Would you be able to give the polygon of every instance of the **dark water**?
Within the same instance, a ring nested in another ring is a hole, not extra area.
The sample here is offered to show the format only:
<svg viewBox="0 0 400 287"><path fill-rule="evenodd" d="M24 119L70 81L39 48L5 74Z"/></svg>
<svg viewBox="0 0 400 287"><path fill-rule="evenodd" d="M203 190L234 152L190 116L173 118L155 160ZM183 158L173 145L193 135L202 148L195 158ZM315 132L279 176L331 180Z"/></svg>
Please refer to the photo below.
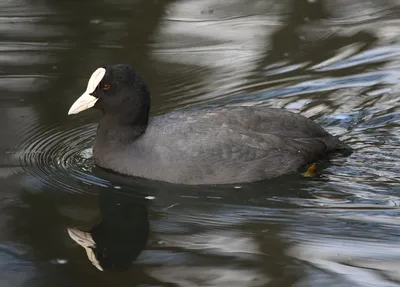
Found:
<svg viewBox="0 0 400 287"><path fill-rule="evenodd" d="M1 190L0 197L0 286L283 286L400 286L400 222L399 218L400 190L400 84L400 21L400 2L393 0L323 0L218 1L202 0L91 1L9 0L0 2L0 165ZM192 188L112 176L94 168L91 158L91 147L99 114L90 111L69 118L66 113L74 100L84 91L88 78L94 69L107 63L130 63L139 71L151 88L154 114L201 105L257 105L285 108L311 117L332 133L339 135L356 150L350 157L335 159L318 167L318 177L306 178L296 175L259 183L217 188ZM68 233L80 235L88 251L77 244Z"/></svg>

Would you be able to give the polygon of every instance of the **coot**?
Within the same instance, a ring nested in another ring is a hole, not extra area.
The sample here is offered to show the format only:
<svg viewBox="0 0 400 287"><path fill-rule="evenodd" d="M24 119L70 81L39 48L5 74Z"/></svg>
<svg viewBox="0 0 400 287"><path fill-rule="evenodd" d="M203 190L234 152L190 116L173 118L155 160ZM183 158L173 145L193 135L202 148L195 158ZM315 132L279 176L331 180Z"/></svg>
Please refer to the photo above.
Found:
<svg viewBox="0 0 400 287"><path fill-rule="evenodd" d="M148 87L140 76L130 65L118 64L98 68L90 78L85 92L71 107L68 114L75 114L92 107L101 111L102 115L98 126L93 149L94 162L99 166L117 173L173 183L194 185L207 184L225 184L256 181L294 172L301 167L314 162L331 153L350 149L347 145L308 118L285 110L261 107L222 107L171 112L163 115L148 117L151 101Z"/></svg>

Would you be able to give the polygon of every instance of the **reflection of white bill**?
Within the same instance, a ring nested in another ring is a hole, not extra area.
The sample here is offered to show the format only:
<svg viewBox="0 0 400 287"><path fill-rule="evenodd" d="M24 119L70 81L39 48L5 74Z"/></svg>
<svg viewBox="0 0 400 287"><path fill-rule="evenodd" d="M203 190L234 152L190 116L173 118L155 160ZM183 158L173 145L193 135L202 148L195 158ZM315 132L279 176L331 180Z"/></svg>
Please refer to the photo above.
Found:
<svg viewBox="0 0 400 287"><path fill-rule="evenodd" d="M81 231L73 228L67 228L70 238L85 249L87 254L88 258L95 267L101 271L103 271L103 270L98 261L93 251L93 249L96 245L90 233Z"/></svg>

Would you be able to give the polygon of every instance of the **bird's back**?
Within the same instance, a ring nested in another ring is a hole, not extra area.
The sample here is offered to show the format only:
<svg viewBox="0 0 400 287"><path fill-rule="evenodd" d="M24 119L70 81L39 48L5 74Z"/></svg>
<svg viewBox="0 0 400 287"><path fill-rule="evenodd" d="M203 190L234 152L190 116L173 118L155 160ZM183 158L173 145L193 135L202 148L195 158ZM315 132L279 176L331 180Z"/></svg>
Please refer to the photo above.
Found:
<svg viewBox="0 0 400 287"><path fill-rule="evenodd" d="M146 132L137 140L126 147L124 161L115 162L111 169L115 170L119 168L121 172L149 178L177 183L194 184L204 184L245 182L274 177L293 171L304 165L317 160L327 153L346 147L341 141L328 133L312 121L302 116L284 110L261 108L247 108L222 108L211 110L183 111L175 112L151 118Z"/></svg>

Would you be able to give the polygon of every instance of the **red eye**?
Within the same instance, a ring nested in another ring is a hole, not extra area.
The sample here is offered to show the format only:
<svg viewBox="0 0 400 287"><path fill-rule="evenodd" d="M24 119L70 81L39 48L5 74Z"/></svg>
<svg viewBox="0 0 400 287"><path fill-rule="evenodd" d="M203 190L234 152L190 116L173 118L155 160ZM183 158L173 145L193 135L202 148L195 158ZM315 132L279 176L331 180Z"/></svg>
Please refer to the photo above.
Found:
<svg viewBox="0 0 400 287"><path fill-rule="evenodd" d="M103 89L106 90L110 89L110 85L106 85L108 84L104 85Z"/></svg>

